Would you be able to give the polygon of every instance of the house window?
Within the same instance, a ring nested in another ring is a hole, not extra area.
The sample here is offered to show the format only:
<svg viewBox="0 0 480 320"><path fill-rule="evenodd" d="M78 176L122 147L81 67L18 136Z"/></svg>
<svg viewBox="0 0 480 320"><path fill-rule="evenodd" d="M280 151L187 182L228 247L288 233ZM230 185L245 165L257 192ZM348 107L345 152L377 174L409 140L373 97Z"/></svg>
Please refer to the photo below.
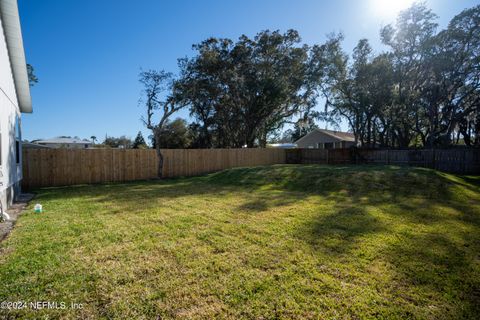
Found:
<svg viewBox="0 0 480 320"><path fill-rule="evenodd" d="M317 148L321 149L325 149L324 143L318 143L317 146Z"/></svg>

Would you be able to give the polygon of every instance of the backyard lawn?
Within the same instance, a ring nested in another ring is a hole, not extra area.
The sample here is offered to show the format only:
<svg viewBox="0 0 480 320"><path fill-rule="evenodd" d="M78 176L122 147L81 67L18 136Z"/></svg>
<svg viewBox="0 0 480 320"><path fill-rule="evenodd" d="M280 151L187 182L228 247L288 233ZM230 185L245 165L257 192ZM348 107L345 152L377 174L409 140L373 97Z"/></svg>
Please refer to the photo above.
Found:
<svg viewBox="0 0 480 320"><path fill-rule="evenodd" d="M146 182L40 189L28 212L22 215L10 236L0 244L0 301L31 301L65 302L65 308L34 310L0 310L0 317L94 318L177 319L359 319L363 318L478 319L480 312L480 177L457 176L426 169L385 166L364 166L276 165L276 166L234 169L201 177ZM35 214L32 210L34 202L43 204L44 214Z"/></svg>

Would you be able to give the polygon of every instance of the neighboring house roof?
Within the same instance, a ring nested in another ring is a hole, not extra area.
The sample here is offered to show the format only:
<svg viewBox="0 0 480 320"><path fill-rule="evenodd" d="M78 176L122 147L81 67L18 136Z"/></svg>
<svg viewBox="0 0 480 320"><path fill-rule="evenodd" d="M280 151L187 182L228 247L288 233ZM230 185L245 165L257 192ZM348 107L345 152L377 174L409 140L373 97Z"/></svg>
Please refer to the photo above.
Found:
<svg viewBox="0 0 480 320"><path fill-rule="evenodd" d="M337 131L328 130L324 129L315 129L324 133L344 141L354 142L355 141L355 137L353 133Z"/></svg>
<svg viewBox="0 0 480 320"><path fill-rule="evenodd" d="M52 149L52 147L44 145L42 145L35 143L26 142L22 142L22 148L31 149Z"/></svg>
<svg viewBox="0 0 480 320"><path fill-rule="evenodd" d="M32 113L32 106L28 76L22 36L17 1L15 0L0 0L0 9L1 21L6 41L11 68L18 102L18 106L21 112L28 113Z"/></svg>
<svg viewBox="0 0 480 320"><path fill-rule="evenodd" d="M39 144L92 144L92 142L88 140L84 139L71 138L55 137L57 138L45 139L41 139L32 141L32 143Z"/></svg>
<svg viewBox="0 0 480 320"><path fill-rule="evenodd" d="M347 132L336 131L324 129L318 129L318 128L308 133L308 134L301 138L296 141L295 140L295 144L300 142L305 138L314 132L320 132L328 135L337 139L341 141L354 142L355 142L355 138L354 134Z"/></svg>

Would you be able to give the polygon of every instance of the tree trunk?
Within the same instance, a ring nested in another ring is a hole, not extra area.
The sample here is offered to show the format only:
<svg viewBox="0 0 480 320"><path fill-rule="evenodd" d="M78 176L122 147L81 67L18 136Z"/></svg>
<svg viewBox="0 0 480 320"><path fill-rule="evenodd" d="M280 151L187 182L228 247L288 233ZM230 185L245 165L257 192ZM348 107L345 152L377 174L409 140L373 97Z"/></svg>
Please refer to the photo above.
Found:
<svg viewBox="0 0 480 320"><path fill-rule="evenodd" d="M368 115L367 126L367 145L370 149L372 146L372 120L370 116L371 115Z"/></svg>
<svg viewBox="0 0 480 320"><path fill-rule="evenodd" d="M255 145L255 135L254 137L252 133L252 136L248 137L246 143L247 148L253 148Z"/></svg>
<svg viewBox="0 0 480 320"><path fill-rule="evenodd" d="M157 169L157 176L158 178L162 178L163 176L163 164L164 160L163 155L161 151L159 141L160 141L158 132L155 135L156 144L155 142L155 147L157 155L158 160Z"/></svg>
<svg viewBox="0 0 480 320"><path fill-rule="evenodd" d="M158 160L157 174L158 178L162 178L163 172L163 165L164 159L162 154L160 148L156 148Z"/></svg>
<svg viewBox="0 0 480 320"><path fill-rule="evenodd" d="M259 147L264 148L266 148L267 142L267 134L265 130L264 133L263 131L259 140Z"/></svg>

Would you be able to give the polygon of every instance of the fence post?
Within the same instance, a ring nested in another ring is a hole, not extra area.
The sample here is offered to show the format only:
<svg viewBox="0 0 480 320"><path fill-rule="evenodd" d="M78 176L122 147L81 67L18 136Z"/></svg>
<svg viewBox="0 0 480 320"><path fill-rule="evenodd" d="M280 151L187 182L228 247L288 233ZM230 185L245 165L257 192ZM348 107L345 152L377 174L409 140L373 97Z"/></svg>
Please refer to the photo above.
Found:
<svg viewBox="0 0 480 320"><path fill-rule="evenodd" d="M327 162L326 160L328 166L329 162L329 149L326 149L326 158Z"/></svg>

